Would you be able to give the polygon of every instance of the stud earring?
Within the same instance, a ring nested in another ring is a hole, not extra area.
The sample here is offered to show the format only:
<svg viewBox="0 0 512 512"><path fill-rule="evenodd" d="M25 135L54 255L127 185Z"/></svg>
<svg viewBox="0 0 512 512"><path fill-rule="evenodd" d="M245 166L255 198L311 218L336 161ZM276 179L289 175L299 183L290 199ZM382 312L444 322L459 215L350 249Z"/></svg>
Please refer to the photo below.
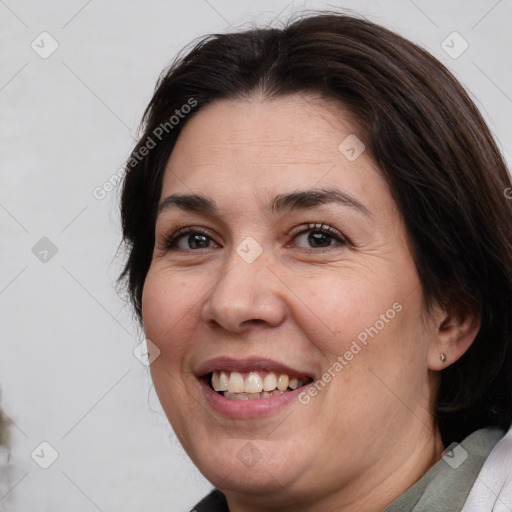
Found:
<svg viewBox="0 0 512 512"><path fill-rule="evenodd" d="M443 353L441 353L440 356L441 361L444 363L446 360L446 355Z"/></svg>

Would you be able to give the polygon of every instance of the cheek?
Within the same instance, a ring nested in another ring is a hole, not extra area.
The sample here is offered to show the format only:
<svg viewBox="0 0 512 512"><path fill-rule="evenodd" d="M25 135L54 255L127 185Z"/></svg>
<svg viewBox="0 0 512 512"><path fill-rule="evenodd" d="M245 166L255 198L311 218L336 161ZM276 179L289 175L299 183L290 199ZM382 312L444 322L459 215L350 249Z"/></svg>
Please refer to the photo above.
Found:
<svg viewBox="0 0 512 512"><path fill-rule="evenodd" d="M335 352L339 355L346 351L352 340L359 338L364 340L366 332L378 322L377 328L379 332L384 330L396 317L399 306L393 307L400 295L395 285L373 279L370 272L365 272L368 277L365 281L354 272L343 271L325 276L318 275L306 280L295 280L295 285L292 289L297 298L294 302L296 307L295 313L296 321L305 332L309 333L311 339L325 338L327 352ZM380 318L384 314L385 324Z"/></svg>
<svg viewBox="0 0 512 512"><path fill-rule="evenodd" d="M415 279L399 279L383 269L380 273L369 271L363 273L352 270L325 277L315 276L311 279L299 280L295 279L294 294L297 298L293 314L299 327L319 351L323 368L331 367L341 356L343 360L336 367L339 372L349 366L354 370L369 368L373 371L384 368L390 372L396 372L396 360L409 361L413 374L425 358L429 337L422 326L422 305L421 288Z"/></svg>
<svg viewBox="0 0 512 512"><path fill-rule="evenodd" d="M190 449L185 433L193 407L184 407L183 404L191 404L188 385L195 380L188 369L188 358L191 347L189 341L198 321L198 299L202 296L194 292L194 287L186 276L178 277L165 270L152 267L147 275L144 286L142 300L142 311L145 335L160 349L160 355L152 363L150 367L151 376L155 389L166 415L181 443L186 449Z"/></svg>
<svg viewBox="0 0 512 512"><path fill-rule="evenodd" d="M197 323L197 311L199 295L194 291L194 286L184 277L176 278L165 273L150 269L144 285L142 300L142 312L146 337L155 343L161 351L161 357L173 365L180 362L187 345L179 340L184 340L184 334L191 331Z"/></svg>

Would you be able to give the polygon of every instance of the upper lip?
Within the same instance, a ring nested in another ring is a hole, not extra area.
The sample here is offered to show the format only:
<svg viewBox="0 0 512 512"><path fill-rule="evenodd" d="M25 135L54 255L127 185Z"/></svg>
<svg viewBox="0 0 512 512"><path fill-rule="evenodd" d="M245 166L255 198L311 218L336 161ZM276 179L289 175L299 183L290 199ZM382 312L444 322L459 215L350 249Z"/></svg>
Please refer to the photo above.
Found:
<svg viewBox="0 0 512 512"><path fill-rule="evenodd" d="M236 359L229 357L218 357L206 361L199 366L195 372L198 377L203 377L214 371L245 372L261 370L270 371L298 378L312 378L311 373L300 369L294 368L277 361L265 358L257 357L253 357L240 359Z"/></svg>

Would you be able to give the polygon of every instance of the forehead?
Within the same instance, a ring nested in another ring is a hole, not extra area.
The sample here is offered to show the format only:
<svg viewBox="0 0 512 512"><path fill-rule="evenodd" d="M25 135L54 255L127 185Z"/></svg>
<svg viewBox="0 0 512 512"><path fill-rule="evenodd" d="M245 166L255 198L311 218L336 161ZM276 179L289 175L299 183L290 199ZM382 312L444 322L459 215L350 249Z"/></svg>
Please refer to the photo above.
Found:
<svg viewBox="0 0 512 512"><path fill-rule="evenodd" d="M297 95L268 100L257 96L245 99L215 101L199 110L184 126L168 162L164 178L162 196L172 193L206 192L233 199L234 187L241 196L262 188L268 192L329 186L340 187L354 194L364 194L370 191L386 191L387 187L379 171L364 151L355 159L346 157L347 144L359 153L362 148L349 112L340 105L316 97ZM353 157L354 151L347 155Z"/></svg>

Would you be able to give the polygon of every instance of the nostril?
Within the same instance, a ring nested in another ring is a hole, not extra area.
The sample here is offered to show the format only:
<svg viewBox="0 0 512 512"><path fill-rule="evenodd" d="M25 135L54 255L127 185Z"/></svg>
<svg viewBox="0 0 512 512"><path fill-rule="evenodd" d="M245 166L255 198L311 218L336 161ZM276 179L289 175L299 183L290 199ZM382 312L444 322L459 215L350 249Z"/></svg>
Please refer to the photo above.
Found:
<svg viewBox="0 0 512 512"><path fill-rule="evenodd" d="M241 325L247 325L245 324L254 325L260 325L265 323L265 320L261 319L251 319L249 320L243 321Z"/></svg>

